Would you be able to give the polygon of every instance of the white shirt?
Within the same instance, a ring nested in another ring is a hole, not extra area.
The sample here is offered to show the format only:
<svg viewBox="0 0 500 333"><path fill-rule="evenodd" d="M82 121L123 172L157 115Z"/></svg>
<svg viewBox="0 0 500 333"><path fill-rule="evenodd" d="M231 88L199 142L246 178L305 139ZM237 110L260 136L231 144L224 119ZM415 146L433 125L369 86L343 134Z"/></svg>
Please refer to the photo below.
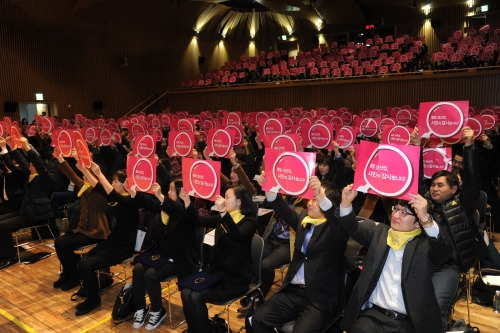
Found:
<svg viewBox="0 0 500 333"><path fill-rule="evenodd" d="M370 307L374 304L386 309L395 311L400 313L407 314L404 302L401 283L402 269L402 261L406 244L399 250L390 249L379 279L375 288L366 303L362 305L362 310ZM439 234L439 227L433 220L433 225L427 228L423 228L429 237L437 238ZM340 217L344 216L348 214L352 211L352 206L345 208L340 204Z"/></svg>

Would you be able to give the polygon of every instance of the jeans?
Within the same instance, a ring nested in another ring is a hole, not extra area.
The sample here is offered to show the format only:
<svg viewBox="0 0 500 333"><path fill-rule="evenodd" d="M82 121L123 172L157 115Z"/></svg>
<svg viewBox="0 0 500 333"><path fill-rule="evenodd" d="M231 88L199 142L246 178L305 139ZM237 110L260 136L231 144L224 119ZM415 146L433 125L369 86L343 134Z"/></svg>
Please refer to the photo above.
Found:
<svg viewBox="0 0 500 333"><path fill-rule="evenodd" d="M435 291L436 298L440 307L441 311L442 323L443 327L443 331L446 331L451 307L455 299L459 284L460 276L460 272L458 268L454 266L442 266L437 269L432 275L432 279Z"/></svg>

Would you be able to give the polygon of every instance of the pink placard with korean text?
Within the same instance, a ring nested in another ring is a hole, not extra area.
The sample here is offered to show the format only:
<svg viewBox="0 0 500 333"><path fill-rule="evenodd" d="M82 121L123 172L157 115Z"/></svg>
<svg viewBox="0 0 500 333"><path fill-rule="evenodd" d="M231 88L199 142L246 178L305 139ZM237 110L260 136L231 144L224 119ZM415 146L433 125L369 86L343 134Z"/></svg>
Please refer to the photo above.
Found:
<svg viewBox="0 0 500 333"><path fill-rule="evenodd" d="M194 147L195 137L194 132L186 132L170 131L168 136L168 141L169 145L168 148L169 152L169 156L192 157L192 151Z"/></svg>
<svg viewBox="0 0 500 333"><path fill-rule="evenodd" d="M156 176L157 162L156 158L152 157L148 157L144 158L139 156L129 155L127 158L127 181L130 188L134 188L136 191L152 193L151 187L154 182L156 182Z"/></svg>
<svg viewBox="0 0 500 333"><path fill-rule="evenodd" d="M300 138L299 134L295 134L289 133L291 134L271 135L265 135L263 139L265 147L270 148L276 150L285 151L289 151L294 152L299 151L300 145Z"/></svg>
<svg viewBox="0 0 500 333"><path fill-rule="evenodd" d="M379 144L363 140L360 144L359 151L357 155L357 165L354 182L354 189L362 192L375 194L407 200L411 200L407 193L418 194L418 179L420 152L420 147L416 146L396 145Z"/></svg>
<svg viewBox="0 0 500 333"><path fill-rule="evenodd" d="M219 157L228 158L230 152L233 148L235 139L235 134L234 130L214 129L209 129L208 135L207 150L207 154L212 157Z"/></svg>
<svg viewBox="0 0 500 333"><path fill-rule="evenodd" d="M434 173L438 171L445 170L452 171L451 153L451 147L444 147L442 148L424 148L423 153L423 164L424 178L430 179Z"/></svg>
<svg viewBox="0 0 500 333"><path fill-rule="evenodd" d="M461 136L461 129L466 126L468 126L468 119L469 101L444 101L442 102L426 102L420 103L418 121L419 135L423 138L448 138L459 139Z"/></svg>
<svg viewBox="0 0 500 333"><path fill-rule="evenodd" d="M219 176L221 171L221 163L218 161L212 161L186 158L182 158L182 171L183 187L187 194L193 196L211 201L215 201L216 197L220 194L220 189L221 185Z"/></svg>
<svg viewBox="0 0 500 333"><path fill-rule="evenodd" d="M261 188L265 191L277 192L289 195L302 197L308 199L314 199L314 194L313 190L309 188L309 183L310 177L314 175L316 159L316 154L308 152L291 152L281 151L265 148L265 168L266 180Z"/></svg>
<svg viewBox="0 0 500 333"><path fill-rule="evenodd" d="M334 136L333 125L332 123L319 123L317 122L311 125L305 124L301 126L301 131L302 143L304 148L332 149L333 149L333 140Z"/></svg>

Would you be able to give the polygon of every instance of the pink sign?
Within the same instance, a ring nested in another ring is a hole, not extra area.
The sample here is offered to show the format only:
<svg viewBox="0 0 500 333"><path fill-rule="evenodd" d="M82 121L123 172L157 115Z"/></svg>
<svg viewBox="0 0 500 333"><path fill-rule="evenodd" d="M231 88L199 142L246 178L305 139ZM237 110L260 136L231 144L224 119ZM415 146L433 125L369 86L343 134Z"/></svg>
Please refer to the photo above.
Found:
<svg viewBox="0 0 500 333"><path fill-rule="evenodd" d="M101 146L112 146L113 144L111 137L112 139L112 134L110 130L105 128L101 130L99 134L98 145Z"/></svg>
<svg viewBox="0 0 500 333"><path fill-rule="evenodd" d="M300 136L297 134L293 134L289 134L273 135L267 135L263 137L265 147L267 147L276 150L285 151L289 151L294 152L299 151L300 143L299 145L300 140Z"/></svg>
<svg viewBox="0 0 500 333"><path fill-rule="evenodd" d="M410 137L411 133L409 129L403 126L398 125L396 126L387 126L383 128L382 135L382 142L386 144L408 145L410 141Z"/></svg>
<svg viewBox="0 0 500 333"><path fill-rule="evenodd" d="M230 130L234 131L235 135L234 140L234 145L237 146L243 146L244 132L242 125L226 125L225 128L226 130Z"/></svg>
<svg viewBox="0 0 500 333"><path fill-rule="evenodd" d="M359 126L361 136L362 135L371 138L371 137L375 137L378 135L380 128L379 123L380 125L380 118L356 118L356 125Z"/></svg>
<svg viewBox="0 0 500 333"><path fill-rule="evenodd" d="M451 147L447 147L445 148L424 148L423 153L423 164L424 178L430 179L434 173L443 170L452 171L451 154Z"/></svg>
<svg viewBox="0 0 500 333"><path fill-rule="evenodd" d="M395 117L398 121L398 124L403 125L407 125L410 121L412 117L412 112L408 109L401 109L396 112Z"/></svg>
<svg viewBox="0 0 500 333"><path fill-rule="evenodd" d="M227 125L241 125L242 121L241 114L241 112L237 111L235 112L226 112L224 113L224 117L222 123L222 124Z"/></svg>
<svg viewBox="0 0 500 333"><path fill-rule="evenodd" d="M154 182L156 182L156 178L157 160L153 157L145 158L129 155L127 158L127 181L130 188L134 188L136 191L143 192L151 192L151 187Z"/></svg>
<svg viewBox="0 0 500 333"><path fill-rule="evenodd" d="M347 125L351 125L353 121L353 114L347 111L342 111L344 112L341 112L340 116L342 120L343 124Z"/></svg>
<svg viewBox="0 0 500 333"><path fill-rule="evenodd" d="M169 156L173 156L192 157L192 151L194 146L195 138L195 134L192 132L184 132L170 131L168 141L169 145L168 150L169 148Z"/></svg>
<svg viewBox="0 0 500 333"><path fill-rule="evenodd" d="M137 155L138 155L143 158L148 158L154 155L155 154L156 146L155 139L153 136L149 135L141 135L137 136L133 147L132 154Z"/></svg>
<svg viewBox="0 0 500 333"><path fill-rule="evenodd" d="M21 148L22 146L21 139L22 135L21 132L18 127L14 126L10 126L10 135L11 147L12 149Z"/></svg>
<svg viewBox="0 0 500 333"><path fill-rule="evenodd" d="M54 133L53 137L55 146L61 153L63 157L70 157L73 146L73 134L66 130L58 130L58 131Z"/></svg>
<svg viewBox="0 0 500 333"><path fill-rule="evenodd" d="M481 120L475 117L469 117L468 120L468 126L473 130L474 134L474 138L477 139L484 133L484 129Z"/></svg>
<svg viewBox="0 0 500 333"><path fill-rule="evenodd" d="M230 150L233 149L235 138L235 134L234 130L230 130L218 129L219 130L210 129L208 133L207 152L209 156L222 157L228 158Z"/></svg>
<svg viewBox="0 0 500 333"><path fill-rule="evenodd" d="M97 138L97 134L96 129L95 129L91 127L87 127L89 128L84 128L84 132L85 138L88 143L93 144L94 142Z"/></svg>
<svg viewBox="0 0 500 333"><path fill-rule="evenodd" d="M87 168L91 167L92 158L90 152L88 148L87 142L81 139L77 139L76 142L76 147L78 158L80 164Z"/></svg>
<svg viewBox="0 0 500 333"><path fill-rule="evenodd" d="M448 102L444 102L426 102L420 103L418 125L419 133L422 138L430 138L434 137L441 138L461 138L461 129L468 125L467 119L468 117L469 101L460 101Z"/></svg>
<svg viewBox="0 0 500 333"><path fill-rule="evenodd" d="M355 143L357 135L358 129L355 129L349 126L345 126L338 128L336 132L336 140L339 145L339 148L344 149L346 149L350 147Z"/></svg>
<svg viewBox="0 0 500 333"><path fill-rule="evenodd" d="M259 119L258 122L259 130L259 134L262 138L265 135L273 135L282 134L285 132L286 122L283 118L271 118L267 119Z"/></svg>
<svg viewBox="0 0 500 333"><path fill-rule="evenodd" d="M354 182L354 188L358 191L398 198L406 200L411 200L407 193L418 194L418 177L420 153L420 147L416 146L394 145L379 144L363 140L360 145L359 154L357 157L357 167Z"/></svg>
<svg viewBox="0 0 500 333"><path fill-rule="evenodd" d="M53 130L55 122L54 118L52 117L42 117L42 126L41 126L43 134L44 133L49 133Z"/></svg>
<svg viewBox="0 0 500 333"><path fill-rule="evenodd" d="M142 124L136 123L130 123L129 126L128 132L129 134L130 140L136 140L137 137L146 134L146 130L143 126Z"/></svg>
<svg viewBox="0 0 500 333"><path fill-rule="evenodd" d="M178 131L193 132L195 131L195 119L191 118L186 118L184 119L178 119L177 123L177 127Z"/></svg>
<svg viewBox="0 0 500 333"><path fill-rule="evenodd" d="M314 194L313 190L309 188L309 183L310 177L314 175L316 159L316 154L308 152L286 152L265 148L265 166L266 180L261 188L265 191L277 192L294 196L298 196L309 199L314 199Z"/></svg>
<svg viewBox="0 0 500 333"><path fill-rule="evenodd" d="M330 123L326 124L320 123L316 123L311 125L305 125L301 126L302 143L304 148L332 149L333 149L333 124Z"/></svg>
<svg viewBox="0 0 500 333"><path fill-rule="evenodd" d="M182 177L184 190L190 195L200 198L212 201L215 201L216 197L220 194L220 183L219 176L221 172L221 166L220 162L187 158L182 158Z"/></svg>

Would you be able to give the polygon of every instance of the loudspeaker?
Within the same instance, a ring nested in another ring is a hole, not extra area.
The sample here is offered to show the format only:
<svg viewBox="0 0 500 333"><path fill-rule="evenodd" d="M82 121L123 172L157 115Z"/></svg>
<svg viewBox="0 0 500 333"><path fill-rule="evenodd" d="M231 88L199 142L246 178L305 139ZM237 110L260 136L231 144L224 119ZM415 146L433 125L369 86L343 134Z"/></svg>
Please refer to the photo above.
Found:
<svg viewBox="0 0 500 333"><path fill-rule="evenodd" d="M199 65L204 64L205 60L206 60L205 56L199 56L198 59L198 63Z"/></svg>
<svg viewBox="0 0 500 333"><path fill-rule="evenodd" d="M93 104L93 110L96 111L101 111L103 108L103 102L101 101L94 101Z"/></svg>
<svg viewBox="0 0 500 333"><path fill-rule="evenodd" d="M440 19L431 19L431 27L434 28L439 28L441 26L441 22Z"/></svg>
<svg viewBox="0 0 500 333"><path fill-rule="evenodd" d="M4 111L7 112L15 112L17 111L18 103L16 102L4 102Z"/></svg>

